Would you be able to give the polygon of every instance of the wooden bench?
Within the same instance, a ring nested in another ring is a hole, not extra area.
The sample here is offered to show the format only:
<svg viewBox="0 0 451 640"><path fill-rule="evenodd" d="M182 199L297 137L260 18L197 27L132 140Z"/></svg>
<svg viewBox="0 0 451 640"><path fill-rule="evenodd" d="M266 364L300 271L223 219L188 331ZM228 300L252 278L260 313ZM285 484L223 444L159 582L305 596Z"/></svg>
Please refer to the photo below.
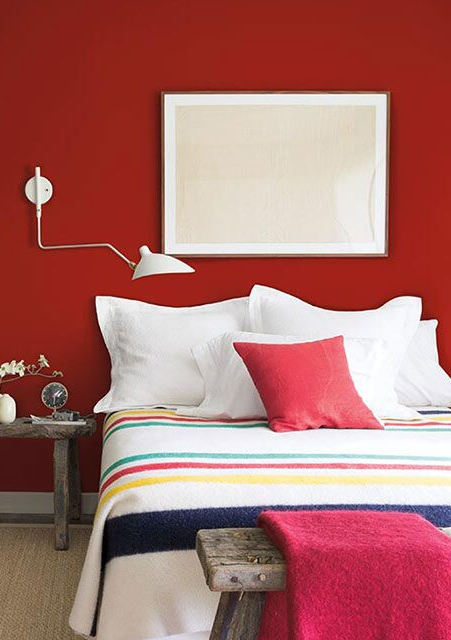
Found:
<svg viewBox="0 0 451 640"><path fill-rule="evenodd" d="M255 528L200 530L197 535L196 548L204 573L210 591L221 592L220 601L209 640L253 640L257 638L266 591L283 591L285 587L286 566L282 555L269 540L262 529Z"/></svg>
<svg viewBox="0 0 451 640"><path fill-rule="evenodd" d="M209 640L256 640L258 636L260 620L266 592L285 590L286 566L280 551L269 540L261 528L236 528L225 529L200 530L197 535L196 550L203 569L207 584L211 591L222 593ZM451 537L451 528L442 531Z"/></svg>

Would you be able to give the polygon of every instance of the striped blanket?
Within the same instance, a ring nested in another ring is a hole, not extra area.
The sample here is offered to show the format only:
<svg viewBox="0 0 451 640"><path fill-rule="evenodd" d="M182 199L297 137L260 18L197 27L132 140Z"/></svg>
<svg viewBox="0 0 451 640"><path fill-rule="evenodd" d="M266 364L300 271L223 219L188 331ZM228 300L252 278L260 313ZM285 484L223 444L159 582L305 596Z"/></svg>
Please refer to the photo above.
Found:
<svg viewBox="0 0 451 640"><path fill-rule="evenodd" d="M113 413L105 420L99 505L70 623L75 632L102 640L142 640L210 628L218 597L206 589L194 548L196 531L201 528L252 526L263 509L355 509L394 510L421 514L437 526L451 526L451 410L424 411L419 419L410 421L386 420L384 431L323 429L303 432L273 433L264 421L246 420L213 421L186 417L167 410L132 410Z"/></svg>

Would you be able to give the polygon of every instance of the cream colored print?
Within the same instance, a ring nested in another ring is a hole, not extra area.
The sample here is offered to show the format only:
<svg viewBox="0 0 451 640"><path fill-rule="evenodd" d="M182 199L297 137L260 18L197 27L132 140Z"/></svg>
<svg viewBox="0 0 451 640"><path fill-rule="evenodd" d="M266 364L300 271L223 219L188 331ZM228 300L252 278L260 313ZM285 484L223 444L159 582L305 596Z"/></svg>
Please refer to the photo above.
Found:
<svg viewBox="0 0 451 640"><path fill-rule="evenodd" d="M229 105L175 106L176 205L175 239L177 243L369 243L374 242L375 211L374 178L376 167L376 107L365 105Z"/></svg>

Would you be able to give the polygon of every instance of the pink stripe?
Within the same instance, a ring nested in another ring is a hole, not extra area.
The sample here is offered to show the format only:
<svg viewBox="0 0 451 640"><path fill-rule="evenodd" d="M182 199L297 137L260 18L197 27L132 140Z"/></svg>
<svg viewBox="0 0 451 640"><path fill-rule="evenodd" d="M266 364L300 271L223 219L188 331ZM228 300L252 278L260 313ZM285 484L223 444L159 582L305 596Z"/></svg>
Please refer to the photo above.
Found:
<svg viewBox="0 0 451 640"><path fill-rule="evenodd" d="M251 423L257 421L263 421L265 418L239 419L210 419L197 417L173 416L154 414L150 415L146 414L142 416L128 416L119 418L115 420L104 430L104 436L113 428L124 422L148 420L164 420L183 423L184 422L190 423L194 422L236 424L243 423ZM422 421L418 422L400 421L395 421L391 419L387 419L383 421L386 426L402 426L410 428L430 426L451 426L451 422Z"/></svg>
<svg viewBox="0 0 451 640"><path fill-rule="evenodd" d="M141 416L127 416L116 419L108 426L104 432L105 436L113 427L125 422L147 420L165 420L179 422L189 422L220 423L235 424L256 422L263 419L254 418L252 419L210 419L194 417L188 417L182 416L180 417L154 414L150 415L145 414Z"/></svg>
<svg viewBox="0 0 451 640"><path fill-rule="evenodd" d="M451 466L427 465L385 464L362 464L358 463L354 464L340 463L308 463L304 464L294 463L271 463L267 464L259 463L254 464L238 463L234 464L226 463L220 463L216 464L199 462L181 462L179 463L151 463L133 466L116 472L107 479L103 484L100 491L100 495L115 481L125 476L150 470L193 469L301 469L367 469L414 470L442 470L451 471Z"/></svg>

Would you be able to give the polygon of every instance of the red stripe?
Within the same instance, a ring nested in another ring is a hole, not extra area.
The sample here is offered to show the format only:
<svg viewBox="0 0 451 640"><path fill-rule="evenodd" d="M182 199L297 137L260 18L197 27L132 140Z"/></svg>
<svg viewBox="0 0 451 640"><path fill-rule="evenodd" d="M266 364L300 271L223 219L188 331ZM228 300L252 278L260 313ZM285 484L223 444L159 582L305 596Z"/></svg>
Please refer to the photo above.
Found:
<svg viewBox="0 0 451 640"><path fill-rule="evenodd" d="M242 419L210 419L195 417L159 415L153 414L151 415L145 414L141 416L126 416L115 420L104 430L104 436L114 427L124 422L148 420L165 420L177 422L187 422L222 423L230 424L249 423L265 420L264 418ZM383 423L387 426L402 426L410 428L430 426L451 426L451 422L426 421L416 422L403 421L402 422L386 419Z"/></svg>
<svg viewBox="0 0 451 640"><path fill-rule="evenodd" d="M402 470L411 470L415 469L424 470L442 470L451 471L451 466L429 465L381 464L362 464L358 463L354 464L342 463L308 463L304 464L294 463L271 463L267 464L259 463L254 464L238 463L234 464L226 463L220 463L216 464L199 462L180 462L176 463L151 463L130 467L116 472L107 479L103 484L100 490L100 495L115 481L127 475L150 470L193 469L305 469L379 469Z"/></svg>
<svg viewBox="0 0 451 640"><path fill-rule="evenodd" d="M451 426L451 422L441 422L437 421L421 422L398 422L387 420L385 420L385 425L392 426L403 426L411 428L429 426Z"/></svg>
<svg viewBox="0 0 451 640"><path fill-rule="evenodd" d="M226 424L236 424L252 422L264 420L264 418L247 418L243 419L237 418L223 418L219 419L207 418L200 418L188 416L172 416L156 414L145 414L141 416L125 416L112 421L105 430L105 435L114 427L125 422L133 422L143 420L166 420L176 422L211 422L215 423L222 422ZM389 418L383 421L386 425L391 426L407 427L412 428L418 427L447 426L451 426L451 422L439 422L435 421L423 422L410 422L407 420L400 422Z"/></svg>
<svg viewBox="0 0 451 640"><path fill-rule="evenodd" d="M147 420L166 420L178 422L187 422L222 423L232 424L249 423L264 420L256 418L252 419L210 419L194 417L187 417L183 416L179 417L173 416L152 414L152 415L145 414L141 416L126 416L115 420L105 429L104 434L105 436L113 427L125 422Z"/></svg>

